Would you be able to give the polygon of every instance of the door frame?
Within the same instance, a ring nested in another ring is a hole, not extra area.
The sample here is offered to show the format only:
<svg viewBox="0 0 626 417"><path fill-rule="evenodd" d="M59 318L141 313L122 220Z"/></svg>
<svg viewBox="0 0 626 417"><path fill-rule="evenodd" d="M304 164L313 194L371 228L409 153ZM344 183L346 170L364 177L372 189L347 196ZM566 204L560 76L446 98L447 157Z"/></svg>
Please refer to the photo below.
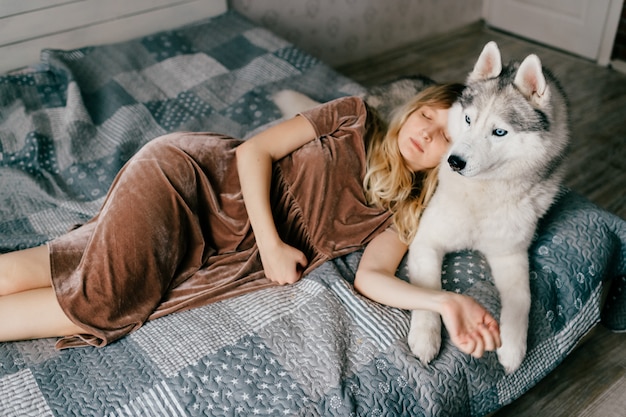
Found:
<svg viewBox="0 0 626 417"><path fill-rule="evenodd" d="M603 38L601 44L597 62L599 65L606 66L611 63L611 57L619 24L622 11L622 7L626 7L626 3L622 0L611 0L608 13L607 21L604 30Z"/></svg>

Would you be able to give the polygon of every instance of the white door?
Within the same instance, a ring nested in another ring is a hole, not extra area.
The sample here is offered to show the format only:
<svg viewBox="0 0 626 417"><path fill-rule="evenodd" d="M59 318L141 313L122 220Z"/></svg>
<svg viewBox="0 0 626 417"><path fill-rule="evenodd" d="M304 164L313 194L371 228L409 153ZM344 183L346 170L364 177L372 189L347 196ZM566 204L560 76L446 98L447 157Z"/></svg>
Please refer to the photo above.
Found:
<svg viewBox="0 0 626 417"><path fill-rule="evenodd" d="M591 59L603 65L608 64L621 11L623 0L484 0L483 6L483 16L488 25Z"/></svg>

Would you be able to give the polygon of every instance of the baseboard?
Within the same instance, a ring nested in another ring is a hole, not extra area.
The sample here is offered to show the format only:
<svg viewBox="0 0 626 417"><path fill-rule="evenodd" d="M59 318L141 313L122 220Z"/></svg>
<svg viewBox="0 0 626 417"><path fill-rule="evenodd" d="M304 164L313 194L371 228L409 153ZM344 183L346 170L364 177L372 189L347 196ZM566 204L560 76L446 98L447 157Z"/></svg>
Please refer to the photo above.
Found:
<svg viewBox="0 0 626 417"><path fill-rule="evenodd" d="M626 61L620 60L621 59L611 60L611 67L617 71L624 73L626 73Z"/></svg>

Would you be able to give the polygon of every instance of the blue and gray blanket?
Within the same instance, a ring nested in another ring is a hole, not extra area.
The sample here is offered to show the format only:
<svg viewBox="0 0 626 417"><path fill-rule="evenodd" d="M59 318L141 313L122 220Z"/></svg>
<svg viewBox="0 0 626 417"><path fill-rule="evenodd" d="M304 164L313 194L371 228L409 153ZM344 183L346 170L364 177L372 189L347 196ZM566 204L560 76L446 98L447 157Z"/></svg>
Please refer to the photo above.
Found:
<svg viewBox="0 0 626 417"><path fill-rule="evenodd" d="M152 321L131 335L104 348L83 348L55 351L53 339L0 344L0 416L255 416L482 416L516 399L561 362L581 338L602 318L614 329L626 330L626 223L566 189L542 223L530 252L532 301L527 357L518 371L506 376L492 352L478 360L459 353L445 335L441 352L429 367L418 363L406 345L409 312L378 305L355 293L351 284L361 252L327 262L294 286L274 288ZM179 130L214 131L244 138L281 117L270 96L285 88L301 91L319 101L365 92L363 87L340 75L316 59L232 11L198 24L122 43L65 51L44 50L39 65L0 77L0 252L5 252L41 244L95 215L117 171L139 147L157 136ZM446 289L473 295L497 315L499 304L488 266L478 252L464 252L447 255L442 276ZM607 305L601 310L601 294L611 285Z"/></svg>

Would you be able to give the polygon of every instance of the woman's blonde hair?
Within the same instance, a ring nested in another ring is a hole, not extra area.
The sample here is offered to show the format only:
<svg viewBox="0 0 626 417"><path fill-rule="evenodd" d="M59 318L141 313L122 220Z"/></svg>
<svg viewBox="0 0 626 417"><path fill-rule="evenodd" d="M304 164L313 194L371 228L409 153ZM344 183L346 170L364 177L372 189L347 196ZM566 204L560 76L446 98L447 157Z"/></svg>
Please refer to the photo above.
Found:
<svg viewBox="0 0 626 417"><path fill-rule="evenodd" d="M417 229L422 212L428 203L436 188L438 167L418 172L412 172L401 155L398 145L398 135L402 126L410 115L421 107L426 106L442 109L450 108L459 97L464 87L462 84L436 84L425 89L393 112L387 130L382 122L375 122L367 129L370 135L367 156L367 170L364 179L364 188L369 202L390 211L393 216L393 224L403 242L409 245ZM376 120L378 116L374 116L367 119Z"/></svg>

